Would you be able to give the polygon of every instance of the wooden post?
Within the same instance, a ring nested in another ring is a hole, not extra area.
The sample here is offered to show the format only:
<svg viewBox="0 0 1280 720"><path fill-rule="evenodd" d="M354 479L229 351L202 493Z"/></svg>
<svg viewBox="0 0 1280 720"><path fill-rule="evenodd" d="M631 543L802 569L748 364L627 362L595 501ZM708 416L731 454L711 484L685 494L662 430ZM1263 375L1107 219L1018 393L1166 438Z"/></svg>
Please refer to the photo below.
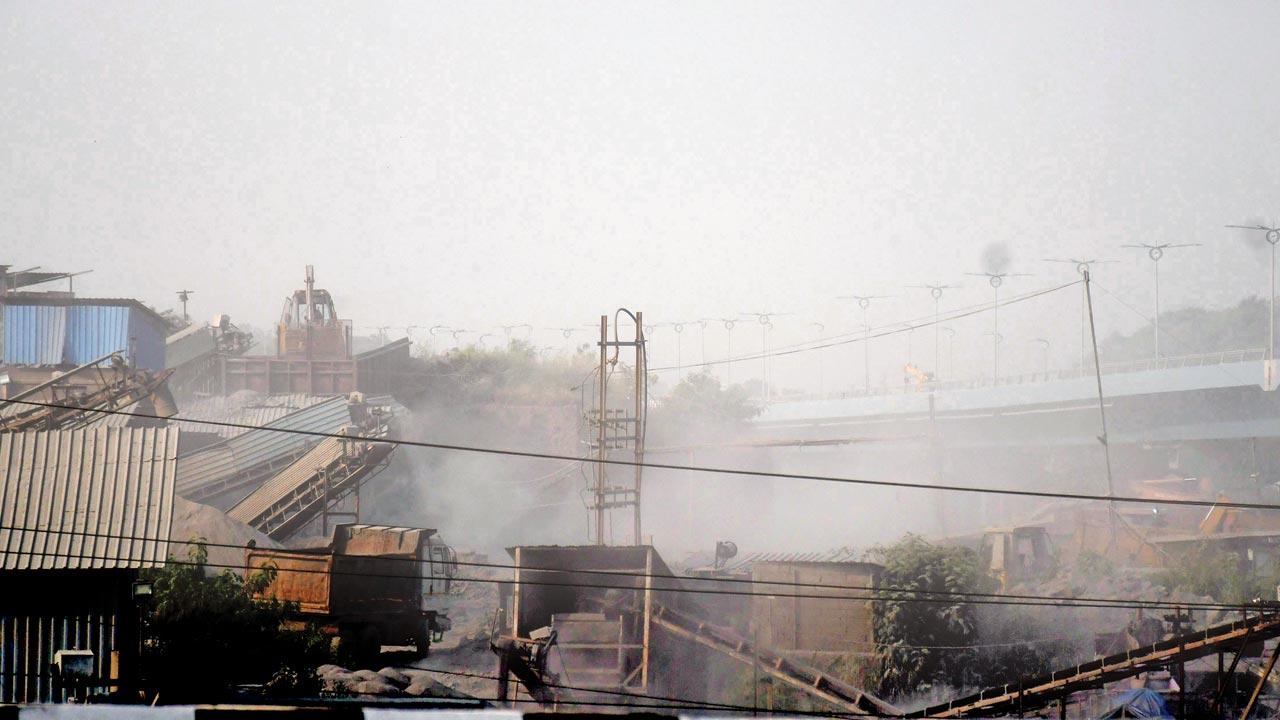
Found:
<svg viewBox="0 0 1280 720"><path fill-rule="evenodd" d="M1240 716L1240 720L1247 720L1251 713L1257 700L1265 686L1268 678L1272 671L1280 654L1280 644L1278 644L1272 653L1247 703Z"/></svg>
<svg viewBox="0 0 1280 720"><path fill-rule="evenodd" d="M651 629L652 599L653 547L646 547L645 577L644 584L644 606L642 652L641 665L641 678L642 692L647 692L649 685L649 673Z"/></svg>

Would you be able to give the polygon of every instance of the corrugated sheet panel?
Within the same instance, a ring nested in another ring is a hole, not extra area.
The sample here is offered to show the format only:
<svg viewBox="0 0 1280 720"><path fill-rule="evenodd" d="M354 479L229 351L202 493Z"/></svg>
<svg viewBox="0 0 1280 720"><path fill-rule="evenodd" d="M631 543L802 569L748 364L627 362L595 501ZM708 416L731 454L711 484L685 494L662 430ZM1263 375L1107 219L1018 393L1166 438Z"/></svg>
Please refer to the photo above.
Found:
<svg viewBox="0 0 1280 720"><path fill-rule="evenodd" d="M36 703L65 702L74 690L54 680L53 660L57 651L65 649L91 650L94 654L92 677L109 678L113 651L119 650L126 655L137 647L122 647L122 627L137 610L128 600L131 576L124 573L98 574L60 573L23 577L23 595L9 594L0 605L0 703ZM100 692L106 688L94 686L89 692Z"/></svg>
<svg viewBox="0 0 1280 720"><path fill-rule="evenodd" d="M68 323L66 357L68 362L78 365L86 363L113 352L127 352L131 349L129 325L129 308L124 306L73 306L68 308Z"/></svg>
<svg viewBox="0 0 1280 720"><path fill-rule="evenodd" d="M270 479L226 513L231 518L250 525L274 505L292 494L315 475L317 469L327 466L343 456L345 441L335 438L330 438L325 440L281 472Z"/></svg>
<svg viewBox="0 0 1280 720"><path fill-rule="evenodd" d="M165 343L165 366L169 368L175 368L194 359L207 356L213 353L217 347L217 343L210 328L206 325L191 325L181 330L167 336Z"/></svg>
<svg viewBox="0 0 1280 720"><path fill-rule="evenodd" d="M4 335L3 356L5 364L20 365L62 365L65 361L64 354L67 331L67 308L58 306L4 305Z"/></svg>
<svg viewBox="0 0 1280 720"><path fill-rule="evenodd" d="M202 420L233 423L242 425L265 426L276 422L283 418L325 402L331 402L339 398L299 394L277 395L262 395L250 392L242 392L227 396L211 396L184 403L176 419L177 426L187 431L213 433L229 438L241 435L249 431L243 428L225 427L195 422ZM194 422L182 422L185 418Z"/></svg>
<svg viewBox="0 0 1280 720"><path fill-rule="evenodd" d="M168 553L177 469L178 430L174 428L84 428L76 430L0 434L0 570L151 567L162 564Z"/></svg>
<svg viewBox="0 0 1280 720"><path fill-rule="evenodd" d="M260 430L244 432L215 447L202 450L184 457L177 484L178 491L183 494L298 451L319 441L318 437ZM266 424L265 427L332 433L351 423L347 399L341 396L325 398L315 404ZM210 426L204 426L206 433Z"/></svg>

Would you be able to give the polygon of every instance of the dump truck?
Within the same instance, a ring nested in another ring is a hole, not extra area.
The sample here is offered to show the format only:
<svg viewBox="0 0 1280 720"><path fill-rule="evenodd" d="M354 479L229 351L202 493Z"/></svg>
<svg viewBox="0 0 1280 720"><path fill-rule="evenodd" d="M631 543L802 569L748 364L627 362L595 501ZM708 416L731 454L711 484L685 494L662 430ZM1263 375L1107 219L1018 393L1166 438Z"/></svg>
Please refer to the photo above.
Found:
<svg viewBox="0 0 1280 720"><path fill-rule="evenodd" d="M334 527L333 535L316 546L287 549L249 548L246 553L246 569L249 574L271 566L276 574L258 597L297 603L297 625L313 624L332 637L341 652L361 660L375 659L383 645L413 645L421 655L427 655L432 641L439 641L451 625L447 614L451 585L457 566L456 553L431 529L366 525L347 523Z"/></svg>

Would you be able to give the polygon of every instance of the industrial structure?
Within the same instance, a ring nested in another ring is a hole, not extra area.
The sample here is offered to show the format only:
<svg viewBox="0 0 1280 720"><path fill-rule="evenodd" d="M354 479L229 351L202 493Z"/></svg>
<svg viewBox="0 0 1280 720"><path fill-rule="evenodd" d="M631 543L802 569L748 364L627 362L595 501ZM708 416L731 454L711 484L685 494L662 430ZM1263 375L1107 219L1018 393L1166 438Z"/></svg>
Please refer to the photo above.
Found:
<svg viewBox="0 0 1280 720"><path fill-rule="evenodd" d="M135 688L139 681L139 606L149 588L136 586L139 570L161 566L168 556L178 462L179 431L175 428L84 428L73 430L0 433L0 585L6 589L0 593L0 702L47 702Z"/></svg>

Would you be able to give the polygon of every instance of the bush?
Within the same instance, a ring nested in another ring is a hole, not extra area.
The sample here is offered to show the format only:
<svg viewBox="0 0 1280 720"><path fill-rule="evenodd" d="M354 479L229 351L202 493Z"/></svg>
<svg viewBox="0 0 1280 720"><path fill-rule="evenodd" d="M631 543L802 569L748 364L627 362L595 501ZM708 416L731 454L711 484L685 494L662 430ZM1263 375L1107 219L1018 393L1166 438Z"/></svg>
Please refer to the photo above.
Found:
<svg viewBox="0 0 1280 720"><path fill-rule="evenodd" d="M878 666L872 672L882 694L897 695L918 690L923 685L943 684L957 686L968 684L976 678L974 671L977 651L969 647L978 641L979 634L973 606L951 595L921 595L920 591L955 593L994 592L996 582L985 573L977 553L969 548L933 545L919 536L909 534L893 545L874 548L869 557L884 566L874 617ZM936 598L938 602L918 602L921 597Z"/></svg>
<svg viewBox="0 0 1280 720"><path fill-rule="evenodd" d="M257 602L252 595L265 589L272 580L272 569L254 573L244 580L228 570L211 577L206 573L207 549L203 543L191 543L188 562L169 561L163 568L146 571L141 576L153 584L152 604L142 616L143 676L165 703L212 701L223 695L234 684L269 683L275 678L295 678L281 689L299 690L314 677L314 668L329 660L329 639L313 627L298 631L285 629L284 622L297 609L294 605L277 601Z"/></svg>

